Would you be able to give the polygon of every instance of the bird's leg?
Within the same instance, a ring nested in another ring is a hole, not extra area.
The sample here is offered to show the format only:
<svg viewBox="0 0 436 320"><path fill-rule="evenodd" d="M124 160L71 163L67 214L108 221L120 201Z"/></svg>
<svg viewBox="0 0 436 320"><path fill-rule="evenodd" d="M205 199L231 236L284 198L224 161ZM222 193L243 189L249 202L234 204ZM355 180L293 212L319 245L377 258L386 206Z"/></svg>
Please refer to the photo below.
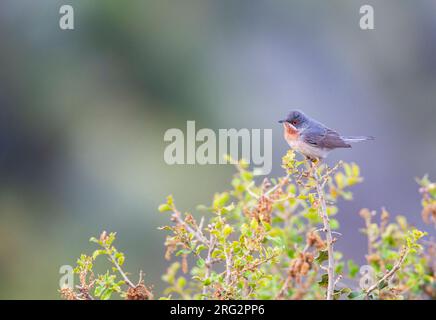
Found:
<svg viewBox="0 0 436 320"><path fill-rule="evenodd" d="M308 169L309 176L313 176L314 171L320 162L320 159L319 159L315 157L306 156L307 160L309 160L310 167Z"/></svg>
<svg viewBox="0 0 436 320"><path fill-rule="evenodd" d="M321 161L321 159L316 157L312 157L307 155L305 155L306 159L312 163L316 164Z"/></svg>

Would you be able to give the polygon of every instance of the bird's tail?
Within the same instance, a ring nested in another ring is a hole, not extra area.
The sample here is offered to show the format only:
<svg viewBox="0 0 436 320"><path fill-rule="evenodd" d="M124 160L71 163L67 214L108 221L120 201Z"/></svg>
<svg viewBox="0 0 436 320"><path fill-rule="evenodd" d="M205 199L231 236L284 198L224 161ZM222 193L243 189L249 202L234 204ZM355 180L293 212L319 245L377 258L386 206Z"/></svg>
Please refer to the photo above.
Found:
<svg viewBox="0 0 436 320"><path fill-rule="evenodd" d="M372 136L343 136L341 137L345 142L350 143L365 141L372 140L376 139Z"/></svg>

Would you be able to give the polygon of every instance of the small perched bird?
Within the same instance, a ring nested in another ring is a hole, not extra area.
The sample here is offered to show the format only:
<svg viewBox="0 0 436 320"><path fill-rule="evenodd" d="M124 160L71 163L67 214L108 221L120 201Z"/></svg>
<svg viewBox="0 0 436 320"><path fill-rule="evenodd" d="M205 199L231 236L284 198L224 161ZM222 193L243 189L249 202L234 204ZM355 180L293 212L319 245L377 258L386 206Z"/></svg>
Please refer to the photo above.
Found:
<svg viewBox="0 0 436 320"><path fill-rule="evenodd" d="M335 131L329 128L317 121L307 116L302 112L298 110L290 112L286 119L280 120L279 123L283 123L284 129L284 137L291 148L301 153L308 158L313 161L325 158L331 150L338 148L351 148L350 142L351 143L369 140L374 140L374 137L368 136L341 136Z"/></svg>

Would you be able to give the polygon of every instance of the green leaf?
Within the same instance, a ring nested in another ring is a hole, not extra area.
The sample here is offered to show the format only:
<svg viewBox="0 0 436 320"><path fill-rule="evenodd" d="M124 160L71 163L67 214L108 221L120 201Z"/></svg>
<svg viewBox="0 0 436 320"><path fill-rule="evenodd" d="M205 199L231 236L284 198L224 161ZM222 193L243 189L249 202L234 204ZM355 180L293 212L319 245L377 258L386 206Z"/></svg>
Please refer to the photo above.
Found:
<svg viewBox="0 0 436 320"><path fill-rule="evenodd" d="M177 284L179 288L184 288L187 282L185 278L183 277L179 277L177 281Z"/></svg>
<svg viewBox="0 0 436 320"><path fill-rule="evenodd" d="M230 197L229 193L225 192L223 193L219 193L215 194L213 202L213 205L212 205L214 209L218 209L224 207Z"/></svg>
<svg viewBox="0 0 436 320"><path fill-rule="evenodd" d="M356 276L359 271L359 266L356 264L355 264L353 260L349 260L347 261L348 273L351 278L354 278Z"/></svg>
<svg viewBox="0 0 436 320"><path fill-rule="evenodd" d="M221 250L217 249L215 249L212 253L213 254L211 255L213 259L214 257L214 259L221 255L222 255L223 252Z"/></svg>
<svg viewBox="0 0 436 320"><path fill-rule="evenodd" d="M336 184L339 189L343 189L345 184L344 180L345 180L344 174L340 172L338 173L334 176L334 177Z"/></svg>
<svg viewBox="0 0 436 320"><path fill-rule="evenodd" d="M388 282L386 281L381 281L378 286L378 289L381 290L387 287L388 286Z"/></svg>
<svg viewBox="0 0 436 320"><path fill-rule="evenodd" d="M253 175L252 173L248 171L245 171L241 173L241 176L243 180L249 182L253 180Z"/></svg>
<svg viewBox="0 0 436 320"><path fill-rule="evenodd" d="M162 212L171 211L171 208L169 204L165 203L166 204L161 204L158 208L159 212Z"/></svg>
<svg viewBox="0 0 436 320"><path fill-rule="evenodd" d="M208 248L204 245L202 244L200 244L196 249L195 251L197 255L198 254L202 251Z"/></svg>
<svg viewBox="0 0 436 320"><path fill-rule="evenodd" d="M100 286L96 286L94 291L94 295L98 297L102 294L104 289L105 289L104 285L98 285Z"/></svg>
<svg viewBox="0 0 436 320"><path fill-rule="evenodd" d="M284 245L283 241L281 237L277 236L276 237L266 236L266 239L270 241L276 245L280 247L284 247Z"/></svg>
<svg viewBox="0 0 436 320"><path fill-rule="evenodd" d="M232 227L229 225L225 225L224 230L223 228L223 233L224 237L228 237L233 231L233 227Z"/></svg>
<svg viewBox="0 0 436 320"><path fill-rule="evenodd" d="M101 300L109 300L112 294L113 290L111 289L108 289L104 290L100 297Z"/></svg>
<svg viewBox="0 0 436 320"><path fill-rule="evenodd" d="M339 290L334 290L333 296L334 300L339 300L342 295L346 295L350 293L351 291L351 289L349 288L343 288Z"/></svg>
<svg viewBox="0 0 436 320"><path fill-rule="evenodd" d="M321 277L320 281L318 282L319 286L323 287L327 287L328 285L328 280L329 282L328 275L329 274L323 274Z"/></svg>
<svg viewBox="0 0 436 320"><path fill-rule="evenodd" d="M93 237L92 237L88 240L91 242L95 243L99 243L99 240L97 238Z"/></svg>
<svg viewBox="0 0 436 320"><path fill-rule="evenodd" d="M342 262L340 262L336 264L335 269L335 273L337 274L341 274L343 270L344 266L344 263Z"/></svg>
<svg viewBox="0 0 436 320"><path fill-rule="evenodd" d="M240 230L240 231L242 235L246 235L249 231L249 228L247 224L245 223L241 225Z"/></svg>
<svg viewBox="0 0 436 320"><path fill-rule="evenodd" d="M330 223L331 229L335 230L339 229L340 225L338 221L339 220L334 219L330 219Z"/></svg>
<svg viewBox="0 0 436 320"><path fill-rule="evenodd" d="M348 163L344 163L343 165L345 173L346 173L346 177L347 175L348 177L353 175L351 167Z"/></svg>
<svg viewBox="0 0 436 320"><path fill-rule="evenodd" d="M414 268L416 273L420 275L422 275L425 273L424 266L422 264L416 263L418 264L414 264Z"/></svg>
<svg viewBox="0 0 436 320"><path fill-rule="evenodd" d="M94 260L100 255L104 254L107 252L104 250L96 250L93 252L92 259Z"/></svg>
<svg viewBox="0 0 436 320"><path fill-rule="evenodd" d="M262 220L262 224L267 232L269 232L272 228L272 226L267 222Z"/></svg>
<svg viewBox="0 0 436 320"><path fill-rule="evenodd" d="M317 263L321 265L324 261L328 260L328 251L326 250L322 250L322 252L321 250L315 260L316 262L317 260Z"/></svg>
<svg viewBox="0 0 436 320"><path fill-rule="evenodd" d="M223 207L222 209L223 213L227 213L233 211L235 208L235 206L233 202L231 204Z"/></svg>
<svg viewBox="0 0 436 320"><path fill-rule="evenodd" d="M203 268L205 266L205 262L204 259L200 258L199 258L196 263L199 268Z"/></svg>
<svg viewBox="0 0 436 320"><path fill-rule="evenodd" d="M354 292L350 292L347 297L351 300L352 299L356 299L360 300L363 299L363 298L365 294L363 291L352 291Z"/></svg>
<svg viewBox="0 0 436 320"><path fill-rule="evenodd" d="M178 251L175 255L177 256L190 254L191 252L190 250L186 249L182 249Z"/></svg>
<svg viewBox="0 0 436 320"><path fill-rule="evenodd" d="M304 217L309 220L311 222L315 224L316 223L321 222L321 219L318 213L318 210L312 207L311 207L304 213Z"/></svg>
<svg viewBox="0 0 436 320"><path fill-rule="evenodd" d="M352 172L353 176L358 177L360 176L360 169L358 165L354 163L351 164L352 168Z"/></svg>
<svg viewBox="0 0 436 320"><path fill-rule="evenodd" d="M258 227L258 220L254 218L251 220L250 227L252 230L256 230Z"/></svg>
<svg viewBox="0 0 436 320"><path fill-rule="evenodd" d="M171 208L174 204L174 200L172 195L168 195L170 196L167 196L166 201L167 199L167 203Z"/></svg>
<svg viewBox="0 0 436 320"><path fill-rule="evenodd" d="M117 263L121 266L124 264L125 258L123 254L121 254L121 255L117 257Z"/></svg>

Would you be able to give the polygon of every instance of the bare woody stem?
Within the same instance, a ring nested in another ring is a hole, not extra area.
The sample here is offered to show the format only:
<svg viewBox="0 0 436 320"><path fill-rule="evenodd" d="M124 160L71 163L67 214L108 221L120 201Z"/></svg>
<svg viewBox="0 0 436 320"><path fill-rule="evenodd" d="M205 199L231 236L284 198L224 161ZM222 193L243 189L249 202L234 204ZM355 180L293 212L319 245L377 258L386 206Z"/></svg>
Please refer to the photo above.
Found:
<svg viewBox="0 0 436 320"><path fill-rule="evenodd" d="M89 292L89 288L87 287L80 286L76 286L77 288L80 292L80 297L84 297L80 299L87 300L95 300Z"/></svg>
<svg viewBox="0 0 436 320"><path fill-rule="evenodd" d="M318 210L323 222L324 230L326 234L327 249L328 255L328 267L327 265L328 282L326 300L332 300L334 291L335 281L335 276L334 271L335 265L334 256L333 239L330 224L329 218L327 214L327 210L324 192L323 187L325 185L318 173L316 164L314 164L312 168L317 190L319 203L319 210Z"/></svg>
<svg viewBox="0 0 436 320"><path fill-rule="evenodd" d="M276 296L276 299L282 299L284 296L289 287L291 280L292 280L290 274L288 274L283 285Z"/></svg>
<svg viewBox="0 0 436 320"><path fill-rule="evenodd" d="M225 266L226 270L225 272L226 276L225 277L225 281L226 285L229 285L231 280L232 270L231 271L232 263L232 252L227 253L227 247L224 248L225 260Z"/></svg>
<svg viewBox="0 0 436 320"><path fill-rule="evenodd" d="M212 259L212 253L215 247L216 240L213 234L211 232L209 240L209 244L207 256L205 262L206 270L205 277L206 279L209 278L211 272L213 260ZM207 288L207 286L203 286L203 292L202 290L203 295L206 295L208 291Z"/></svg>
<svg viewBox="0 0 436 320"><path fill-rule="evenodd" d="M180 224L183 225L188 232L193 234L196 239L201 243L202 243L207 246L211 246L210 245L208 241L203 234L200 228L197 228L197 230L195 230L188 225L181 217L181 213L175 208L173 208L173 213L172 217Z"/></svg>
<svg viewBox="0 0 436 320"><path fill-rule="evenodd" d="M285 178L284 178L278 183L273 187L266 192L265 195L267 197L279 188L283 187L289 180L289 179L291 175L288 173Z"/></svg>

